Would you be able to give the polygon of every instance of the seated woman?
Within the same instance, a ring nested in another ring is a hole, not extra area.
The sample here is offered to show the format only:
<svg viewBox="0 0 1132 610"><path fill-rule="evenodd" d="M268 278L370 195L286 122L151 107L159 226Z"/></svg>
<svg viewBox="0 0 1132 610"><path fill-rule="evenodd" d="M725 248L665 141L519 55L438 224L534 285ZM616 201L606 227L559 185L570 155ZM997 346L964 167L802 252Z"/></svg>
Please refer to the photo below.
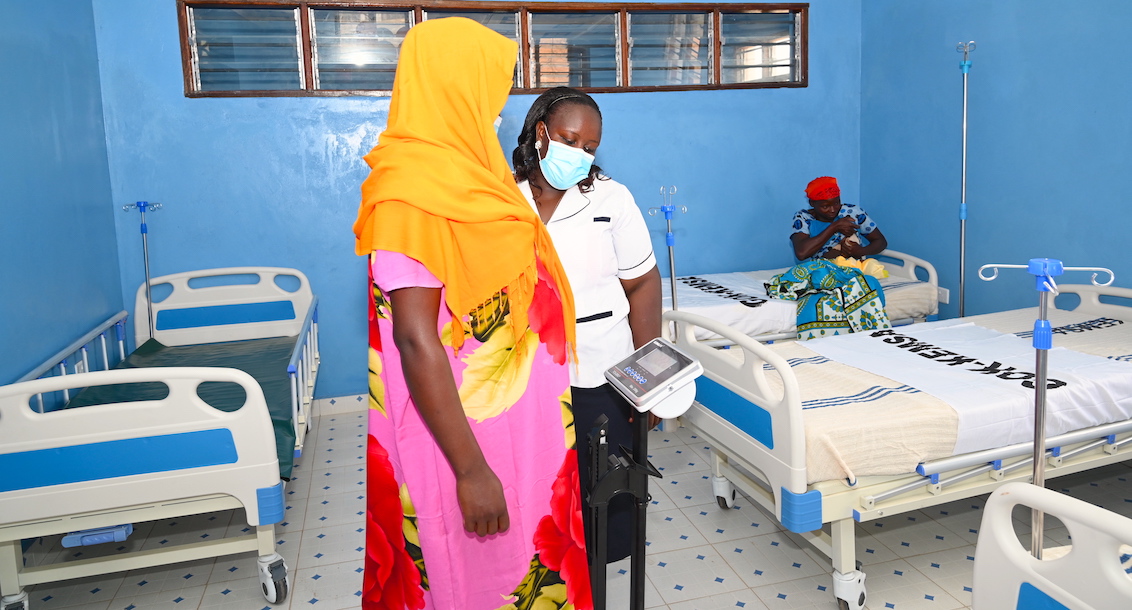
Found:
<svg viewBox="0 0 1132 610"><path fill-rule="evenodd" d="M862 208L854 204L843 204L840 199L840 192L836 178L826 176L815 179L808 184L806 191L812 209L797 211L793 220L791 240L797 260L806 260L814 258L835 258L839 256L858 259L877 254L887 248L887 240L875 223Z"/></svg>

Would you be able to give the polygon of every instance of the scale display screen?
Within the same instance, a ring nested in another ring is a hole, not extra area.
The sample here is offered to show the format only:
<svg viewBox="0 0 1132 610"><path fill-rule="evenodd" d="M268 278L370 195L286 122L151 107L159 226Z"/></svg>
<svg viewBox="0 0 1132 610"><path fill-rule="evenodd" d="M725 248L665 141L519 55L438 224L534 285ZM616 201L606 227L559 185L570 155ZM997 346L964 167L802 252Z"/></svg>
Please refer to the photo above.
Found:
<svg viewBox="0 0 1132 610"><path fill-rule="evenodd" d="M666 390L670 384L687 376L693 378L702 370L696 361L679 351L674 345L663 339L654 339L615 366L607 370L606 377L624 396L639 405L651 398L650 393L659 389Z"/></svg>

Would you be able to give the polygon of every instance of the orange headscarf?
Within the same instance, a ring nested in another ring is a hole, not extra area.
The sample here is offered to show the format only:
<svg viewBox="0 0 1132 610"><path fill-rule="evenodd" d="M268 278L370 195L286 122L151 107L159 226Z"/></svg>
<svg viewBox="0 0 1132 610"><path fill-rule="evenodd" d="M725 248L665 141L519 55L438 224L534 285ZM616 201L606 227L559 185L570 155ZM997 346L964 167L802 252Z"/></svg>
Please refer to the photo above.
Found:
<svg viewBox="0 0 1132 610"><path fill-rule="evenodd" d="M401 47L386 130L380 136L378 145L364 158L373 170L362 185L362 201L354 228L357 254L366 255L377 249L400 252L420 262L445 285L447 306L453 314L453 349L463 344L462 317L506 287L510 304L511 328L517 339L528 328L528 311L534 296L539 260L550 276L561 300L567 344L574 345L574 306L568 281L545 226L518 190L492 124L505 105L511 87L517 53L516 43L469 19L453 17L427 21L410 29Z"/></svg>
<svg viewBox="0 0 1132 610"><path fill-rule="evenodd" d="M814 179L807 185L806 190L807 197L811 200L816 201L822 201L834 198L840 196L840 190L836 178L827 176L823 176Z"/></svg>

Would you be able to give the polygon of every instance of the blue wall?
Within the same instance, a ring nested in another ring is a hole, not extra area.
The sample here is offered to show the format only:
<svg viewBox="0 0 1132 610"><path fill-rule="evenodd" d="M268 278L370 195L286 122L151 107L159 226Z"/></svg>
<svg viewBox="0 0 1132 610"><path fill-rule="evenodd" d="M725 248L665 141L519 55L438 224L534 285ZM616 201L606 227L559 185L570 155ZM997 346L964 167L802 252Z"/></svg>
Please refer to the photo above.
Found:
<svg viewBox="0 0 1132 610"><path fill-rule="evenodd" d="M94 0L114 201L156 200L166 205L150 222L151 266L154 275L218 266L263 265L296 267L307 274L320 298L323 365L317 395L334 396L365 392L365 266L353 253L352 224L367 167L361 158L374 144L387 116L387 98L317 98L185 99L174 2L144 0ZM677 219L680 273L701 273L789 265L791 258L785 231L792 213L804 203L803 188L809 179L826 173L842 177L847 198L855 200L860 162L860 1L820 0L811 3L810 88L794 89L599 95L606 126L597 162L634 191L642 208L659 205L658 187L673 184L680 189L675 202L689 206L689 213ZM118 215L116 220L124 299L130 304L143 276L136 216ZM532 96L515 96L506 107L501 137L509 152ZM650 219L658 251L663 248L663 220Z"/></svg>
<svg viewBox="0 0 1132 610"><path fill-rule="evenodd" d="M101 321L122 309L122 304L105 141L94 24L90 0L59 0L48 3L14 3L6 6L0 24L0 80L6 89L0 97L0 197L3 219L0 226L0 345L5 346L0 361L0 384L13 382Z"/></svg>
<svg viewBox="0 0 1132 610"><path fill-rule="evenodd" d="M1122 249L1128 245L1127 228L1132 222L1132 207L1124 204L1126 177L1132 164L1132 83L1124 76L1132 59L1127 27L1132 23L1132 2L1103 0L1083 6L1050 0L934 1L871 0L862 3L861 200L884 221L885 232L895 249L905 249L933 261L941 273L941 283L952 289L952 304L943 313L957 313L962 87L956 43L975 40L969 83L967 270L967 314L980 313L1036 304L1033 282L1024 272L1010 273L991 283L979 281L974 272L985 263L1024 263L1031 257L1061 258L1069 266L1110 266L1118 275L1117 285L1132 286L1132 262ZM1087 274L1066 275L1064 282L1088 282Z"/></svg>

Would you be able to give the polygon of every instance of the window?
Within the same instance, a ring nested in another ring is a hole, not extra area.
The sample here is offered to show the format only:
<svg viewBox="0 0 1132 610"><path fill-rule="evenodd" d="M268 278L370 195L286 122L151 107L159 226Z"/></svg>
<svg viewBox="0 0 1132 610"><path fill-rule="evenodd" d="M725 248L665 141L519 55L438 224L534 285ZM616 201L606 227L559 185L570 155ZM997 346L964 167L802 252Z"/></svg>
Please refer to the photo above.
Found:
<svg viewBox="0 0 1132 610"><path fill-rule="evenodd" d="M362 0L178 0L186 96L190 97L340 95L388 95L393 85L399 48L410 27L425 20L455 16L473 19L519 43L513 92L535 93L560 84L595 92L784 87L804 87L807 83L806 43L808 4L658 4L551 2L530 3L448 0L369 2Z"/></svg>

